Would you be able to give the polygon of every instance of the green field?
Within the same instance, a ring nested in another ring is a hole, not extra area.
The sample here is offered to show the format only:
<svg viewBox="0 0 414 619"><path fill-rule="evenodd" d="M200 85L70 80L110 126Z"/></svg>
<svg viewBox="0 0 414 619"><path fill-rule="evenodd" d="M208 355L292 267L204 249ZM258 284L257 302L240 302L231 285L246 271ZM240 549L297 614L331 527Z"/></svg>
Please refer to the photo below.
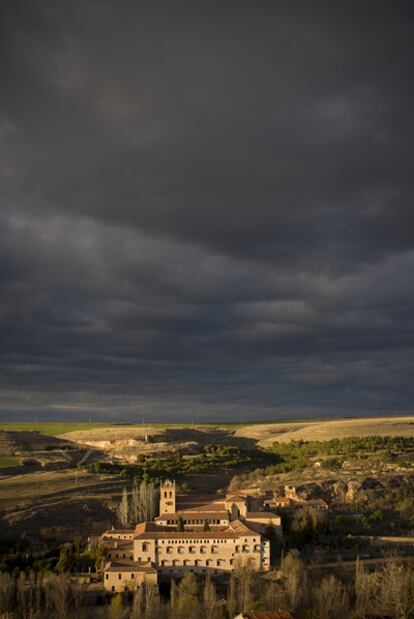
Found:
<svg viewBox="0 0 414 619"><path fill-rule="evenodd" d="M277 419L269 421L213 422L168 423L160 422L131 423L125 422L40 422L0 422L0 431L35 431L41 434L55 436L64 434L69 432L82 431L98 428L119 427L138 427L142 425L152 427L164 429L173 428L187 428L204 426L209 427L218 427L230 429L237 429L253 425L270 424L279 424L303 422L309 423L319 421L328 421L328 418L320 419L288 419Z"/></svg>
<svg viewBox="0 0 414 619"><path fill-rule="evenodd" d="M0 458L0 468L6 468L18 466L20 465L20 461L18 458L10 456L3 456L1 457Z"/></svg>
<svg viewBox="0 0 414 619"><path fill-rule="evenodd" d="M114 427L121 424L107 423L96 423L54 422L50 423L46 422L9 422L0 423L0 431L35 431L41 434L54 436L64 434L68 432L86 430L94 428Z"/></svg>

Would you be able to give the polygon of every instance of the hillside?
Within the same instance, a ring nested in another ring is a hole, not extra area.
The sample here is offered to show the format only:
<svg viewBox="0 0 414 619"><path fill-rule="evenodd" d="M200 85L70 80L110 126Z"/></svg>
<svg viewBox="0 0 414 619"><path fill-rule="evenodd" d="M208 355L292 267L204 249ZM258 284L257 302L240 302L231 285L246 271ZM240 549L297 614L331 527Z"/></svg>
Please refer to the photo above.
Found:
<svg viewBox="0 0 414 619"><path fill-rule="evenodd" d="M325 441L335 438L341 438L353 436L414 436L414 417L380 417L376 418L344 419L322 421L299 422L276 424L259 424L246 426L235 431L235 436L253 439L261 446L266 446L276 441L286 443L295 440L302 440L307 441L312 440Z"/></svg>

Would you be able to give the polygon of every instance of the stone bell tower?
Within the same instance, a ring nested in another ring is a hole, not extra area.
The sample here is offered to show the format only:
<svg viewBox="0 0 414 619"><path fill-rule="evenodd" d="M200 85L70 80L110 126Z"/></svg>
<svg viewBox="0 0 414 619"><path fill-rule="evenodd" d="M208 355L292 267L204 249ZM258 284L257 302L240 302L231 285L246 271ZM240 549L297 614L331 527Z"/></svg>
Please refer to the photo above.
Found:
<svg viewBox="0 0 414 619"><path fill-rule="evenodd" d="M175 481L166 480L160 484L160 515L167 514L176 513L176 486Z"/></svg>

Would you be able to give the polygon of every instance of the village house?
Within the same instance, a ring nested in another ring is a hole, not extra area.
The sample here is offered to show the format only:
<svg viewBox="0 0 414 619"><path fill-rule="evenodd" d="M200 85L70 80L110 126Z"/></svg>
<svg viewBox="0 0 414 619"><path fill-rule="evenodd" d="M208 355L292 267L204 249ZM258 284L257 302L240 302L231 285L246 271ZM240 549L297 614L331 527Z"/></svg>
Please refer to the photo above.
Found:
<svg viewBox="0 0 414 619"><path fill-rule="evenodd" d="M264 499L264 505L271 508L276 509L283 509L287 510L302 509L306 508L310 509L314 509L323 511L328 510L328 504L322 499L311 499L307 500L303 499L294 499L289 497L283 496L276 496L269 499Z"/></svg>
<svg viewBox="0 0 414 619"><path fill-rule="evenodd" d="M160 516L153 522L138 523L134 530L108 530L100 537L100 541L105 547L108 561L104 567L104 587L111 592L137 588L144 583L151 585L157 582L157 575L179 576L186 572L220 574L232 571L238 563L248 563L256 570L268 570L270 566L270 542L262 535L270 524L277 535L282 536L281 517L270 511L264 511L257 499L241 493L236 493L207 503L199 499L192 506L187 503L182 510L177 505L176 487L174 482L166 481L160 486ZM179 523L183 529L178 530Z"/></svg>
<svg viewBox="0 0 414 619"><path fill-rule="evenodd" d="M129 560L123 561L111 561L106 564L104 570L104 586L106 590L117 593L130 590L134 590L145 584L146 587L150 586L156 588L158 583L157 572L156 567L149 562L137 563Z"/></svg>
<svg viewBox="0 0 414 619"><path fill-rule="evenodd" d="M328 510L328 505L322 498L312 499L304 499L299 496L298 495L294 486L286 485L284 489L285 494L280 496L276 495L266 497L263 502L263 506L273 509L291 511L298 509L302 509L306 508L324 511Z"/></svg>

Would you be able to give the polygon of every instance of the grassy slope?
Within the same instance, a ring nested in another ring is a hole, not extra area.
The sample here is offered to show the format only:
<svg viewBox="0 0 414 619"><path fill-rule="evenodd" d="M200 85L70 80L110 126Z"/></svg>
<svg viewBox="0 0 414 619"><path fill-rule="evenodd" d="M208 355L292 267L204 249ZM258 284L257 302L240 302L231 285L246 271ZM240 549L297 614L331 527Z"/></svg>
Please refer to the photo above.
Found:
<svg viewBox="0 0 414 619"><path fill-rule="evenodd" d="M144 424L138 423L106 422L4 422L0 422L0 431L35 431L41 434L55 436L77 431L85 431L96 428L123 427L139 427ZM163 429L165 428L219 427L232 429L245 428L255 425L259 425L295 423L300 421L308 423L313 423L317 421L328 421L328 419L318 419L297 420L292 419L288 421L284 420L244 422L239 423L234 422L184 423L145 422L144 426Z"/></svg>
<svg viewBox="0 0 414 619"><path fill-rule="evenodd" d="M18 458L11 456L1 456L0 459L0 468L5 468L18 466L20 464L20 460Z"/></svg>
<svg viewBox="0 0 414 619"><path fill-rule="evenodd" d="M380 417L378 418L343 418L276 419L271 422L267 421L208 423L160 423L148 422L144 424L138 423L104 422L4 422L0 423L0 431L35 431L45 435L57 436L72 432L108 428L137 428L144 425L155 429L182 428L210 428L217 427L236 431L238 436L248 436L264 442L278 440L285 442L295 439L310 440L314 439L325 440L338 436L381 434L389 434L414 435L414 417ZM397 431L393 431L392 426L397 426L400 421L404 423Z"/></svg>
<svg viewBox="0 0 414 619"><path fill-rule="evenodd" d="M111 427L117 424L105 423L85 423L57 422L53 423L44 422L33 423L35 422L13 422L7 423L0 423L0 431L35 431L41 434L55 436L67 433L67 432L88 430L92 428Z"/></svg>

